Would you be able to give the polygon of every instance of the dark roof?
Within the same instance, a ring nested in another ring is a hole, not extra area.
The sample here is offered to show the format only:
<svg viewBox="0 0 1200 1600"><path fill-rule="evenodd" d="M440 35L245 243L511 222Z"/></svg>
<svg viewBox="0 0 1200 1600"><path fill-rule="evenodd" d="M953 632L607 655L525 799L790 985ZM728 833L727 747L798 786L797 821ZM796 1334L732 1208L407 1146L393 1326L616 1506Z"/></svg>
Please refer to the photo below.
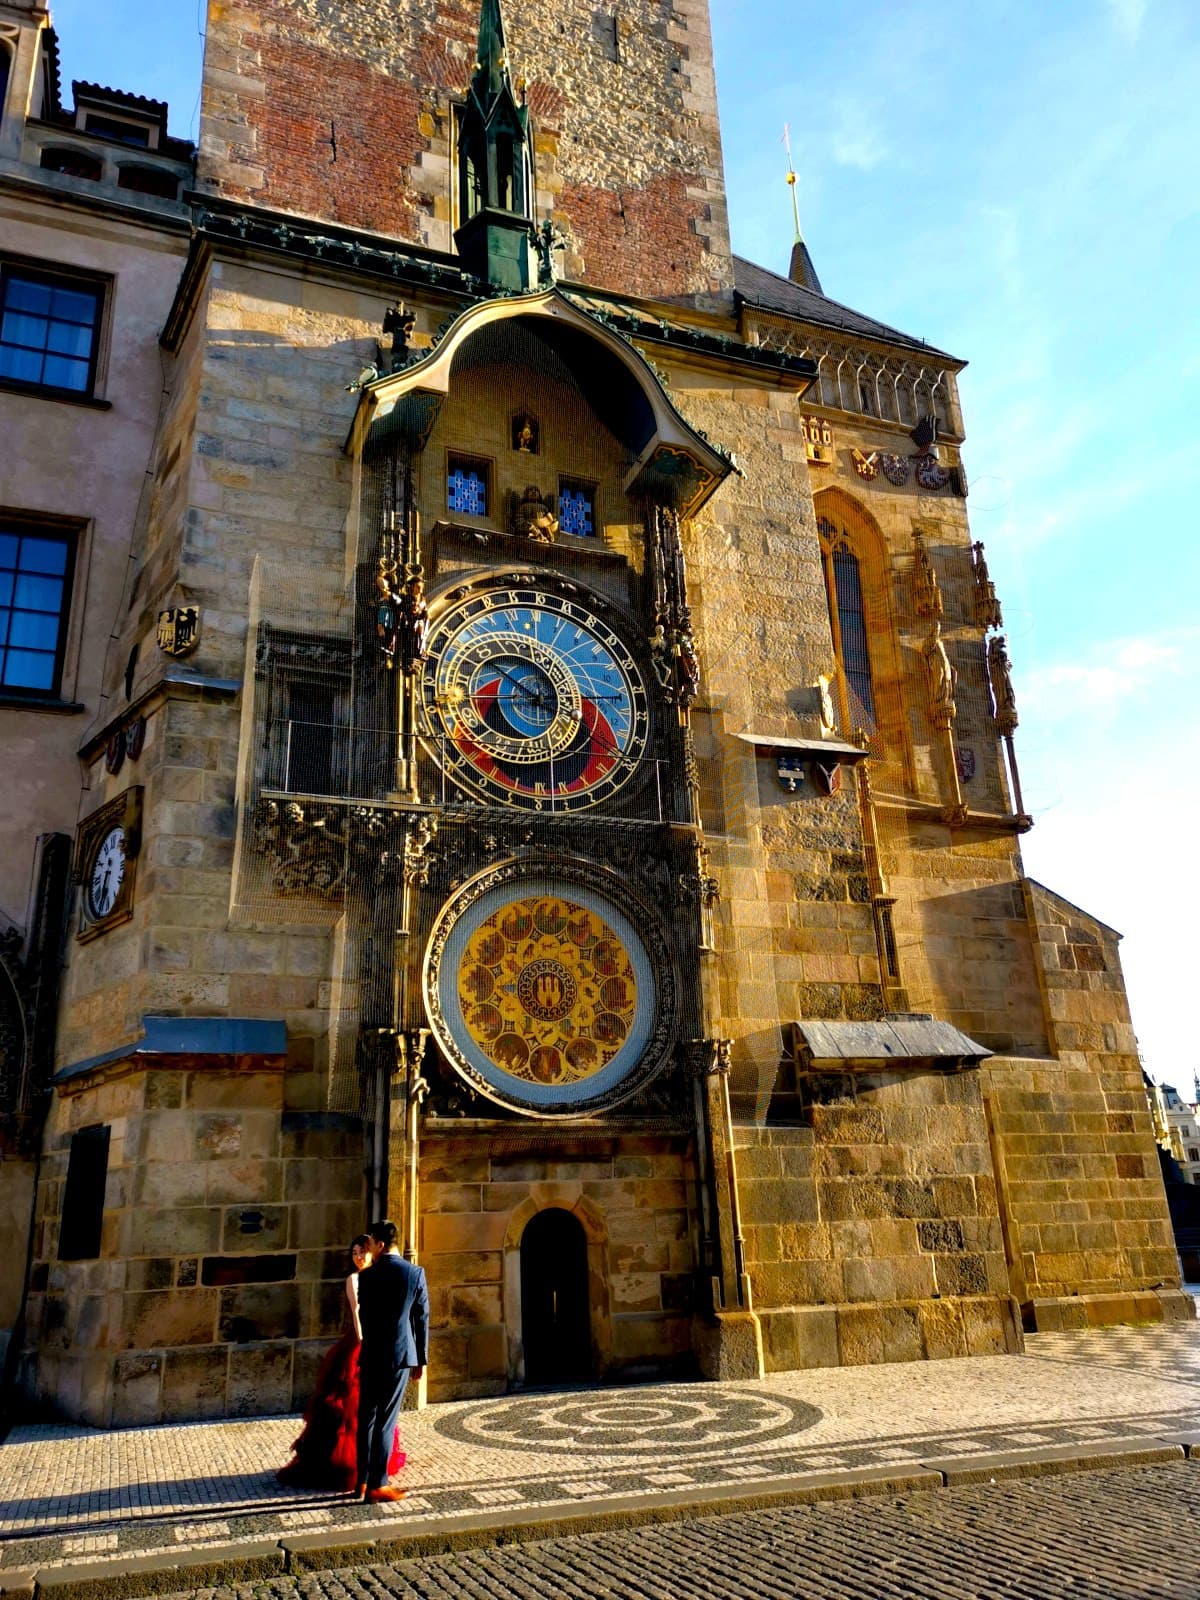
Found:
<svg viewBox="0 0 1200 1600"><path fill-rule="evenodd" d="M750 305L791 316L806 322L885 343L895 344L951 361L958 359L941 350L872 318L868 317L778 274L735 255L735 287L738 295Z"/></svg>
<svg viewBox="0 0 1200 1600"><path fill-rule="evenodd" d="M73 80L72 88L76 103L82 98L90 100L98 100L155 116L165 123L168 107L166 102L83 80Z"/></svg>
<svg viewBox="0 0 1200 1600"><path fill-rule="evenodd" d="M47 83L49 102L44 109L49 120L61 112L61 64L58 35L53 27L48 27L42 31L42 48L47 68Z"/></svg>

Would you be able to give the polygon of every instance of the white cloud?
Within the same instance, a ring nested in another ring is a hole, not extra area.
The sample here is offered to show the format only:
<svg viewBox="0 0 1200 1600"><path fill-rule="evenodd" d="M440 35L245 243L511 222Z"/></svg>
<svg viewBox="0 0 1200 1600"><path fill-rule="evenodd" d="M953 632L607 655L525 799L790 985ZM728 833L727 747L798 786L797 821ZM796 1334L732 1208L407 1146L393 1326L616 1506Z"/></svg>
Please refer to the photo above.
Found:
<svg viewBox="0 0 1200 1600"><path fill-rule="evenodd" d="M889 154L887 142L877 125L872 111L860 100L843 99L835 106L831 140L831 151L836 164L868 172L882 163Z"/></svg>
<svg viewBox="0 0 1200 1600"><path fill-rule="evenodd" d="M1136 40L1140 34L1149 6L1149 0L1105 0L1107 8L1118 31L1127 39L1131 41Z"/></svg>
<svg viewBox="0 0 1200 1600"><path fill-rule="evenodd" d="M1182 676L1188 658L1185 654L1185 639L1196 635L1189 634L1175 642L1166 642L1158 636L1118 640L1096 648L1097 659L1087 662L1063 662L1052 664L1035 675L1031 703L1058 702L1070 707L1073 716L1085 708L1105 708L1113 712L1124 702L1143 694L1159 692L1164 676Z"/></svg>

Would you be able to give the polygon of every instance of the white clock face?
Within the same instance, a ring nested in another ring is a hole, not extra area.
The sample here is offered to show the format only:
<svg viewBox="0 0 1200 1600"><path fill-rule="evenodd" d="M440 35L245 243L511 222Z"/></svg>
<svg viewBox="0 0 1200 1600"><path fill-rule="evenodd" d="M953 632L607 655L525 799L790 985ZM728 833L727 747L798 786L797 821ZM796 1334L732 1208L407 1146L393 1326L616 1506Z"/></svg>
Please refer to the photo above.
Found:
<svg viewBox="0 0 1200 1600"><path fill-rule="evenodd" d="M125 837L123 827L114 827L102 838L94 858L87 891L88 910L93 919L102 918L113 910L125 873Z"/></svg>

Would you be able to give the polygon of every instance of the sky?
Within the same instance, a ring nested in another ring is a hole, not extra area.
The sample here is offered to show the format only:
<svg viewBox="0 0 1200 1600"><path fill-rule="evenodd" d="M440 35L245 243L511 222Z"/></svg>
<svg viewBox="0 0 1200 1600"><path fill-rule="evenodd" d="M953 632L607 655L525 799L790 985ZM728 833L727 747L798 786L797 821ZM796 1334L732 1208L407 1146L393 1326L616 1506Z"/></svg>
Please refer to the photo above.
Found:
<svg viewBox="0 0 1200 1600"><path fill-rule="evenodd" d="M801 0L711 0L734 249L785 273L793 234L781 132L790 123L805 235L827 295L970 361L961 381L973 537L983 540L1003 604L1021 719L1016 745L1032 832L1022 842L1027 872L1125 934L1122 955L1142 1055L1150 1073L1190 1094L1200 1059L1190 1008L1199 870L1200 537L1194 532L1200 500L1200 299L1196 292L1200 242L1200 6L1190 0L862 0L852 7ZM204 0L55 0L66 84L76 76L169 100L172 132L196 138Z"/></svg>

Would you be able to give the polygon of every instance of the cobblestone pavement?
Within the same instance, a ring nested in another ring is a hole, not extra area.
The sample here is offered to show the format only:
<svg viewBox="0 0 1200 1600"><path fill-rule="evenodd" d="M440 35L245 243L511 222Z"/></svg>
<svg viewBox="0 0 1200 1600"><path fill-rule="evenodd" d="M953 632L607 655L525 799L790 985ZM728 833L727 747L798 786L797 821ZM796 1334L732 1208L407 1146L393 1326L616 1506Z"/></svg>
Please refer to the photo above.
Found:
<svg viewBox="0 0 1200 1600"><path fill-rule="evenodd" d="M787 1600L1050 1600L1192 1600L1200 1593L1200 1544L1195 1537L1195 1511L1200 1484L1200 1462L1136 1470L1100 1472L752 1513L474 1551L380 1566L325 1572L224 1589L193 1591L186 1600L381 1600L385 1597L452 1597L456 1600Z"/></svg>
<svg viewBox="0 0 1200 1600"><path fill-rule="evenodd" d="M344 1497L282 1489L273 1475L297 1429L295 1417L110 1431L56 1426L24 1426L0 1447L0 1568L62 1563L139 1551L200 1551L231 1541L402 1522L404 1531L468 1513L511 1512L515 1523L555 1511L671 1491L739 1489L809 1473L902 1467L926 1460L1067 1445L1103 1446L1105 1440L1171 1438L1200 1431L1200 1325L1192 1324L1033 1336L1025 1356L802 1371L750 1384L680 1384L528 1395L436 1406L404 1417L407 1499L395 1506L358 1506Z"/></svg>

